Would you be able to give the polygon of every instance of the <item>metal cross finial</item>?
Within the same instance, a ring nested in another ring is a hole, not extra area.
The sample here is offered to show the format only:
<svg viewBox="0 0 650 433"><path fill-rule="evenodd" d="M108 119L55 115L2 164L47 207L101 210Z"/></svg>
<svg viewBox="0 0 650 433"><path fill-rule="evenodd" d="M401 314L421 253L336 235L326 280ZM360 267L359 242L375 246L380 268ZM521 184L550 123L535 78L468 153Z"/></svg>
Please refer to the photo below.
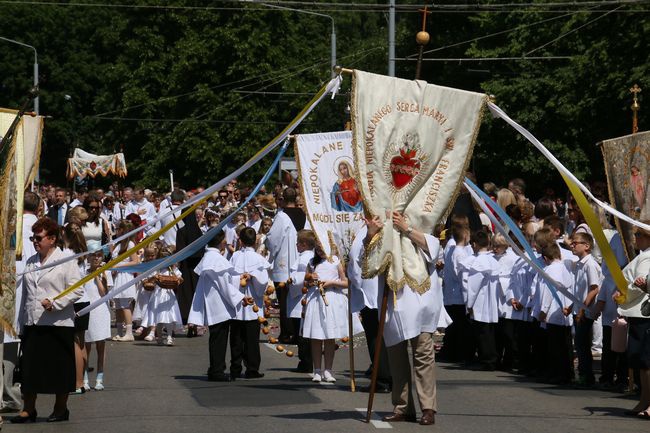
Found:
<svg viewBox="0 0 650 433"><path fill-rule="evenodd" d="M643 90L635 83L629 92L633 94L633 102L631 108L633 114L633 118L632 133L634 134L638 132L638 114L637 114L640 109L640 105L638 102L638 94Z"/></svg>
<svg viewBox="0 0 650 433"><path fill-rule="evenodd" d="M422 14L422 31L426 31L426 26L427 16L432 14L432 12L430 11L428 11L428 6L425 6L424 9L419 9L419 13L420 11Z"/></svg>

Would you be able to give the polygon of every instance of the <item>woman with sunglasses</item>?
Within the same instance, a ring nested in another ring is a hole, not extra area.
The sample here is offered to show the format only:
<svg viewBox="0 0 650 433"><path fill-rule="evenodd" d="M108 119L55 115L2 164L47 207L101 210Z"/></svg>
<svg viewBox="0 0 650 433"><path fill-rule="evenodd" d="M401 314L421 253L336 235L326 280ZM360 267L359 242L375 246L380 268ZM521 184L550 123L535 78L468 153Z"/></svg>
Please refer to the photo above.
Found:
<svg viewBox="0 0 650 433"><path fill-rule="evenodd" d="M83 288L80 287L57 300L57 295L80 280L80 272L76 261L68 261L48 269L32 272L46 264L63 259L66 255L56 246L59 228L55 220L45 217L36 221L32 227L33 236L30 238L37 253L28 259L23 280L23 307L19 314L19 324L24 328L22 332L21 387L23 395L23 410L15 417L11 419L12 423L35 422L37 417L35 404L38 394L56 394L53 413L47 418L48 422L68 421L70 412L67 407L68 393L75 391L74 312L73 303L83 295Z"/></svg>
<svg viewBox="0 0 650 433"><path fill-rule="evenodd" d="M83 202L83 206L89 216L81 228L89 251L96 251L110 240L110 230L107 222L101 216L102 205L98 198L89 195Z"/></svg>

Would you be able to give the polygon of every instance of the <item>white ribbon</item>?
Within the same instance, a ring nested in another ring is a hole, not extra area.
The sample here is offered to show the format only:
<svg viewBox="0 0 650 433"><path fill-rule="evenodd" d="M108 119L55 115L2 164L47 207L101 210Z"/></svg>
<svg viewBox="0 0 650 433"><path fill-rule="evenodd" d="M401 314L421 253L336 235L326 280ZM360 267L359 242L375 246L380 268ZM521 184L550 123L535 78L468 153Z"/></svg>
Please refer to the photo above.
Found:
<svg viewBox="0 0 650 433"><path fill-rule="evenodd" d="M610 205L597 199L586 186L585 186L556 158L553 155L542 143L527 130L509 117L506 113L493 103L489 102L488 106L493 115L503 119L535 146L560 172L568 177L595 203L609 213L614 215L620 219L650 232L650 226L634 219L610 206Z"/></svg>

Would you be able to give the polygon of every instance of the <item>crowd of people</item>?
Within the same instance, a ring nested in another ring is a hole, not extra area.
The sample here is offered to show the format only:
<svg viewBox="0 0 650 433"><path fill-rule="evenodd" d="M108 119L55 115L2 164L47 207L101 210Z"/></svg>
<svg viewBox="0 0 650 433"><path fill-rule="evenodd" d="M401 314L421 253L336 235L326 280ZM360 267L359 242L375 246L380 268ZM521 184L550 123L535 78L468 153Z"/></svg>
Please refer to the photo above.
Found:
<svg viewBox="0 0 650 433"><path fill-rule="evenodd" d="M142 188L77 189L74 193L49 185L25 194L22 261L17 264L16 328L20 337L5 336L3 410L20 410L11 422L33 422L36 418L35 400L38 392L58 395L49 422L68 420L67 395L104 390L105 341L131 342L137 339L173 347L175 334L197 337L208 331L209 360L208 381L229 381L264 377L258 338L270 332L268 318L278 308L280 335L268 341L297 345L297 372L311 373L313 382L335 382L334 361L336 340L349 338L348 292L352 299L352 328L365 331L371 362L366 374L372 372L376 339L382 337L376 391L391 392L394 411L385 421L417 421L411 387L415 388L422 413L419 424L433 425L437 410L434 358L473 368L514 372L547 383L625 391L641 388L641 400L629 414L650 418L650 312L643 311L648 294L647 277L650 270L650 232L635 231L636 249L641 252L629 265L620 237L602 210L593 206L629 285L627 302L617 306L618 290L575 200L564 200L549 189L537 201L528 200L524 181L516 178L503 188L486 182L482 189L514 220L545 265L546 273L573 293L579 304L557 290L516 253L466 191L460 194L448 218L431 233L422 233L397 211L390 215L395 229L413 242L426 258L431 280L430 289L421 295L406 286L389 304L383 336L378 336L378 311L384 288L383 276L362 279L363 252L383 228L383 220L376 215L357 236L347 257L326 256L307 220L296 181L276 185L273 191L262 190L243 207L239 205L253 190L233 181L143 249L136 246L180 215L179 206L204 189L185 191L176 186L171 193L161 194ZM136 277L136 272L118 269L158 259L185 248L235 211L234 217L198 252L134 285L83 317L74 313ZM128 252L121 262L65 296L56 296L104 263ZM618 329L626 320L628 347L613 350ZM440 352L435 356L433 332L445 329ZM45 271L37 268L73 255L78 257ZM601 353L600 376L596 379L593 357ZM96 347L96 369L91 369L89 361L93 342ZM21 387L14 385L12 376L19 363ZM410 341L413 353L413 383L407 345ZM594 184L593 193L604 195L601 184ZM228 368L225 360L229 343L231 358ZM111 332L111 309L117 331ZM91 388L89 375L95 370L95 382ZM124 237L144 224L145 230ZM574 356L577 360L577 378L574 372ZM18 363L18 342L22 355Z"/></svg>

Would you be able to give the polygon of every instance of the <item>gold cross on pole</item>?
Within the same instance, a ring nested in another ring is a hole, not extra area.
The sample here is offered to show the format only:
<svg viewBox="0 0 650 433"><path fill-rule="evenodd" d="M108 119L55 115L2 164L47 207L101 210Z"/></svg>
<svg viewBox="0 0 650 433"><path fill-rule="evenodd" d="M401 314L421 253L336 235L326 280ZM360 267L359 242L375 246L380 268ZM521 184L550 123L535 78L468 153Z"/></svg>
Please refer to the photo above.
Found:
<svg viewBox="0 0 650 433"><path fill-rule="evenodd" d="M638 102L638 94L643 90L635 83L632 88L628 91L633 94L633 102L631 108L633 114L633 118L632 133L634 134L638 132L638 112L640 109L640 105Z"/></svg>
<svg viewBox="0 0 650 433"><path fill-rule="evenodd" d="M422 31L426 31L426 28L427 16L432 14L432 12L428 11L428 6L425 6L424 9L419 9L419 13L420 11L422 14Z"/></svg>

